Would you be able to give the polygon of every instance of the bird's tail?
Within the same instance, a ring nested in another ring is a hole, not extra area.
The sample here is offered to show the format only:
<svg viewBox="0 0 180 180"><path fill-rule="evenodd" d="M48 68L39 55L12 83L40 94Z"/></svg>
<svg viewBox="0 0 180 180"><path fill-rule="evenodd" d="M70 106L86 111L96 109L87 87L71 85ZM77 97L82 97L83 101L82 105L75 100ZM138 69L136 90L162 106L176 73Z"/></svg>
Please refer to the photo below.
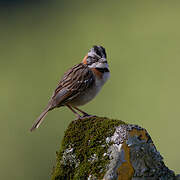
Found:
<svg viewBox="0 0 180 180"><path fill-rule="evenodd" d="M40 126L40 125L44 119L50 109L50 105L49 107L48 105L38 118L35 122L30 130L31 132Z"/></svg>

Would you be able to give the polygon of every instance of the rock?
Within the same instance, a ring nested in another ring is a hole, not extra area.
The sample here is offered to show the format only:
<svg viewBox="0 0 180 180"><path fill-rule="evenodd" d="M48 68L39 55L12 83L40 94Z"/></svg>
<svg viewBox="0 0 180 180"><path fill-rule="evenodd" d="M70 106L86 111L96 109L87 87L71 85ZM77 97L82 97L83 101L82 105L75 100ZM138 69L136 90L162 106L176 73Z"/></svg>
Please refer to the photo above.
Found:
<svg viewBox="0 0 180 180"><path fill-rule="evenodd" d="M66 131L62 142L60 150L57 154L57 162L52 174L52 180L59 180L70 179L79 180L83 179L92 180L100 179L107 180L157 180L174 180L179 178L177 175L176 178L174 172L166 167L160 154L157 150L150 136L145 129L135 125L126 124L124 121L117 120L99 117L94 117L81 120L72 121Z"/></svg>

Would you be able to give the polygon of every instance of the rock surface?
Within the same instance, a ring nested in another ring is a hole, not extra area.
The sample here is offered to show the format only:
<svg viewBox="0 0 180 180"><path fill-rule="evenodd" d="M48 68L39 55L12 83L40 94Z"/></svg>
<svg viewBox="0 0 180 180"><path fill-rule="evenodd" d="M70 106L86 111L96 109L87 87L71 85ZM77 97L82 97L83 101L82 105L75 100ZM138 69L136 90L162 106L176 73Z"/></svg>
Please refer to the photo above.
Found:
<svg viewBox="0 0 180 180"><path fill-rule="evenodd" d="M94 117L92 118L88 118L81 120L72 121L65 133L60 150L57 154L57 159L56 166L53 171L52 180L61 180L68 179L79 180L83 179L94 180L98 179L111 180L161 180L178 180L180 176L175 176L174 172L166 167L160 154L153 143L150 136L145 129L135 125L126 124L124 121L117 120L99 117Z"/></svg>

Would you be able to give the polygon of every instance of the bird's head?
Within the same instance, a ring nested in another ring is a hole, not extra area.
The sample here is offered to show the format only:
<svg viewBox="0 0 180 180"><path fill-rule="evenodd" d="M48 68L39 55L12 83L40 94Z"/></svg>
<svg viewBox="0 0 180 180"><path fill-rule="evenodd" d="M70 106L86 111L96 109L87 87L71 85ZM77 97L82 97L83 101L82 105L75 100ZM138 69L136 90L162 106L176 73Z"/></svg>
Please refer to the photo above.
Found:
<svg viewBox="0 0 180 180"><path fill-rule="evenodd" d="M101 46L95 46L97 45L93 46L93 48L91 48L87 55L84 57L83 62L84 64L88 65L89 68L94 68L100 71L101 72L109 72L109 68L108 63L106 57L107 57L106 54L105 48L104 48Z"/></svg>

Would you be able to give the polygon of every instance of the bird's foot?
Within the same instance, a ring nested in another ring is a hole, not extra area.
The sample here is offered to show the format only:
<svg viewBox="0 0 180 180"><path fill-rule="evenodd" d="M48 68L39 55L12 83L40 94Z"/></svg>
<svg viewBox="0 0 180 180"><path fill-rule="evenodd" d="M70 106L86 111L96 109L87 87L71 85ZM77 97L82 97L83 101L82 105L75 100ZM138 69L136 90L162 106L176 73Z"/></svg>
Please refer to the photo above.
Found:
<svg viewBox="0 0 180 180"><path fill-rule="evenodd" d="M97 117L94 115L90 115L86 113L85 115L84 113L82 117L81 115L81 119L92 118L93 117Z"/></svg>
<svg viewBox="0 0 180 180"><path fill-rule="evenodd" d="M96 115L92 115L85 113L83 113L83 116L77 115L77 118L74 120L78 120L78 119L82 120L87 118L98 117Z"/></svg>

